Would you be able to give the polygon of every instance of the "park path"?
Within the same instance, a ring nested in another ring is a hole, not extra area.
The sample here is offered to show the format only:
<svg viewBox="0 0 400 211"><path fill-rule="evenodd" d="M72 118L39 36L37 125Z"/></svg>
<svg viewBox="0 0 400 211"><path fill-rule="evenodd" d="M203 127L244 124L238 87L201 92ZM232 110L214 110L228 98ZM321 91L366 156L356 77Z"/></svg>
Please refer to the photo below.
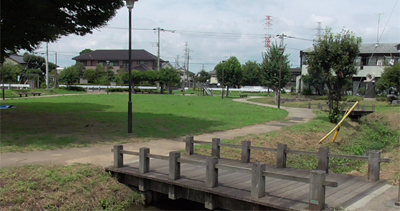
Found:
<svg viewBox="0 0 400 211"><path fill-rule="evenodd" d="M61 164L71 164L76 162L81 163L91 163L96 165L107 166L111 165L113 161L113 156L110 150L113 147L109 145L97 145L92 147L63 149L44 151L37 151L21 153L6 153L0 154L0 168L5 167L26 165L27 164L44 164L48 163ZM281 129L281 128L295 124L303 123L315 118L315 114L309 109L291 108L281 107L289 112L288 117L283 121L273 121L262 124L258 124L241 128L230 130L204 134L195 136L195 140L210 141L211 143L212 138L230 139L236 137L244 136L252 134L260 134ZM124 149L136 151L141 147L146 147L150 148L152 153L166 155L171 151L184 149L184 142L179 141L184 139L184 137L174 139L160 139L143 142L124 144ZM235 99L234 101L253 104L270 107L277 107L269 105L247 101L247 99ZM134 162L137 158L133 156L126 156L126 162Z"/></svg>

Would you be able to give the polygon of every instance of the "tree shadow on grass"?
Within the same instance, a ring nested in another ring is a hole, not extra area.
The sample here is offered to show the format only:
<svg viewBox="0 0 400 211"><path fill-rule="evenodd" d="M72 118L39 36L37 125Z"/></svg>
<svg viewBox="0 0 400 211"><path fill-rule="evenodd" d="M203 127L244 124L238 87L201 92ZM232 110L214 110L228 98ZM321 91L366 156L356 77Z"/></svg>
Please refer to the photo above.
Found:
<svg viewBox="0 0 400 211"><path fill-rule="evenodd" d="M58 103L36 102L29 102L29 105L15 103L16 109L2 110L1 116L1 132L2 138L1 147L8 147L44 149L50 149L66 147L70 146L115 141L122 139L145 139L174 138L183 136L215 131L215 127L221 126L224 122L189 117L179 116L172 114L144 113L133 111L133 134L128 134L128 116L127 112L113 112L107 111L113 107L111 106L89 103Z"/></svg>

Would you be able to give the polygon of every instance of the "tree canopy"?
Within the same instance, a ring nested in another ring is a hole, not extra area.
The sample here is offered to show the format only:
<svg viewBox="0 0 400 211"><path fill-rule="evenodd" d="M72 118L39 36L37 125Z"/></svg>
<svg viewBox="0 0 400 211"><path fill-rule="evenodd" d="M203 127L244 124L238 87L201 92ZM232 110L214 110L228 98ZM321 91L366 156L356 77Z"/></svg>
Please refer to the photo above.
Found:
<svg viewBox="0 0 400 211"><path fill-rule="evenodd" d="M75 65L68 67L63 70L59 75L59 81L65 84L70 85L77 82L79 80L80 76L80 72L82 71L80 66L78 65Z"/></svg>
<svg viewBox="0 0 400 211"><path fill-rule="evenodd" d="M204 83L211 78L210 74L204 70L201 70L195 77L195 79L197 82Z"/></svg>
<svg viewBox="0 0 400 211"><path fill-rule="evenodd" d="M44 57L32 54L30 54L27 52L25 52L23 58L24 62L28 63L26 65L27 70L28 69L39 69L43 71L45 74L46 68L46 61ZM48 64L49 72L57 68L57 65L51 62L48 62Z"/></svg>
<svg viewBox="0 0 400 211"><path fill-rule="evenodd" d="M273 89L274 93L278 93L279 89L279 72L281 69L281 80L280 78L281 85L281 89L290 81L291 75L289 71L290 67L289 55L285 54L281 55L279 48L276 44L272 44L271 48L264 55L263 61L261 65L261 74L263 79L262 83L268 87ZM277 103L277 94L275 94L275 103Z"/></svg>
<svg viewBox="0 0 400 211"><path fill-rule="evenodd" d="M381 91L387 90L388 89L393 86L396 87L397 87L398 91L400 88L400 62L397 63L393 65L385 67L380 79L379 80L377 84L377 88Z"/></svg>
<svg viewBox="0 0 400 211"><path fill-rule="evenodd" d="M216 65L215 69L217 73L217 77L218 81L222 83L223 82L222 86L227 86L227 91L226 95L228 98L229 92L229 87L241 85L243 73L242 72L241 65L238 60L235 56L231 56L225 63L221 62L220 63ZM221 76L224 75L224 77Z"/></svg>
<svg viewBox="0 0 400 211"><path fill-rule="evenodd" d="M73 34L82 36L93 31L95 29L106 25L109 20L116 15L116 11L124 5L123 0L98 0L94 1L90 0L26 0L22 1L10 0L1 0L1 28L3 32L7 32L7 36L1 36L1 59L9 52L16 52L21 49L32 51L38 47L41 42L54 42L62 36Z"/></svg>
<svg viewBox="0 0 400 211"><path fill-rule="evenodd" d="M79 54L80 55L88 53L94 51L90 49L86 49L82 50Z"/></svg>
<svg viewBox="0 0 400 211"><path fill-rule="evenodd" d="M242 67L243 74L242 83L243 85L254 86L259 86L261 83L261 78L260 80L261 73L260 75L261 66L255 61L247 61Z"/></svg>
<svg viewBox="0 0 400 211"><path fill-rule="evenodd" d="M340 119L338 118L339 112L339 103L343 92L349 80L357 71L355 61L359 54L359 46L362 41L360 37L356 37L351 31L345 30L337 34L333 34L329 27L314 46L313 52L310 52L308 58L308 69L311 71L316 71L321 72L323 78L328 89L328 96L330 108L330 121L335 123Z"/></svg>

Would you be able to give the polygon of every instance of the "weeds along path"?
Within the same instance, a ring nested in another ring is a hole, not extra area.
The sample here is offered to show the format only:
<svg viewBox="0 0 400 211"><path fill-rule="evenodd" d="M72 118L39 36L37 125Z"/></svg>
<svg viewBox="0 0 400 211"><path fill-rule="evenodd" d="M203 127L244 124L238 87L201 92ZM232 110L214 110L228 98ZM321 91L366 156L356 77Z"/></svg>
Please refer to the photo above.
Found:
<svg viewBox="0 0 400 211"><path fill-rule="evenodd" d="M112 145L99 145L94 147L62 149L47 151L37 151L22 153L6 153L0 154L0 168L6 167L17 166L32 164L47 164L51 163L56 164L89 163L104 166L109 166L113 164L113 155L111 152ZM212 133L195 136L195 140L210 141L211 143L212 138L230 139L235 137L244 136L252 134L259 134L268 132L278 130L284 127L296 124L304 123L311 120L317 116L309 109L280 107L289 112L288 117L283 121L273 121L262 124L259 124L236 129ZM124 144L124 150L137 151L141 147L150 147L151 153L164 155L168 155L169 152L184 149L185 145L181 140L185 139L183 137L175 139L166 139L152 140L147 142L143 142ZM247 99L234 99L234 101L253 104L263 106L276 108L276 106L258 103L247 101ZM135 156L124 156L124 163L129 164L129 162L135 162L139 159ZM258 97L249 97L253 99Z"/></svg>

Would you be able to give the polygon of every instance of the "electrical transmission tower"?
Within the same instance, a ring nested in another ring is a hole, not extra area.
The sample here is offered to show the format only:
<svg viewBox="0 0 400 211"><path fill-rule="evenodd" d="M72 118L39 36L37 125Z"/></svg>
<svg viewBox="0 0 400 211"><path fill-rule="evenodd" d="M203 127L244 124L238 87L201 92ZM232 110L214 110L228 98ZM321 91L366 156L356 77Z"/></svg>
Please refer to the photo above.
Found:
<svg viewBox="0 0 400 211"><path fill-rule="evenodd" d="M315 35L317 36L314 40L313 38L314 44L318 42L322 35L322 30L321 23L323 22L317 22L318 26L317 24L317 28L314 28L317 30L317 34Z"/></svg>
<svg viewBox="0 0 400 211"><path fill-rule="evenodd" d="M272 17L270 16L266 16L265 21L265 28L267 31L267 35L266 33L264 37L265 39L265 48L267 52L270 47L271 40L269 39L271 39L271 35L272 27L271 29L272 23Z"/></svg>

